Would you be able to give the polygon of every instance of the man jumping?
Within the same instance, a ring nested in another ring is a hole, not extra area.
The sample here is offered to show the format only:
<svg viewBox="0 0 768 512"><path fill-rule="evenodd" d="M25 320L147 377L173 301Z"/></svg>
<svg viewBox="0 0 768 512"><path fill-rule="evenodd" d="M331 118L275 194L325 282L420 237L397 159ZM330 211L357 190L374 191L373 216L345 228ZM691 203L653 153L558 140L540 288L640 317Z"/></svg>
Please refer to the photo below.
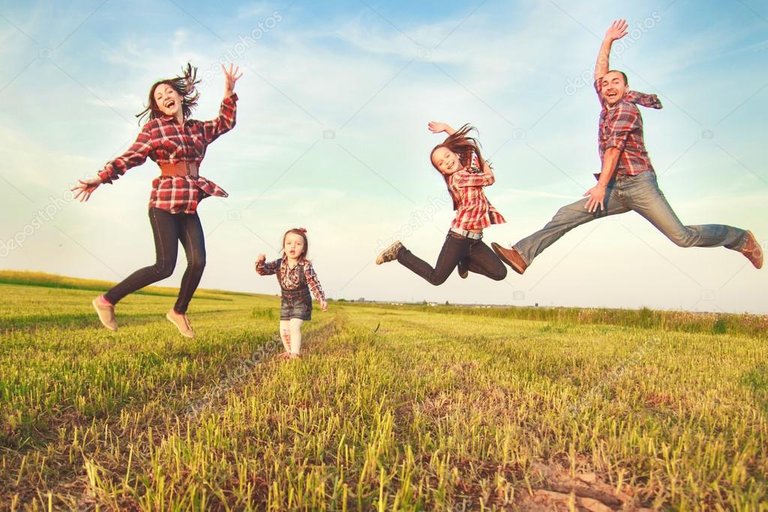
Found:
<svg viewBox="0 0 768 512"><path fill-rule="evenodd" d="M637 105L657 109L663 108L657 96L628 90L627 77L623 72L609 69L609 56L613 42L625 36L628 26L625 20L616 20L608 29L600 48L595 69L595 86L601 105L598 139L602 165L597 184L586 192L584 199L561 208L542 229L521 240L508 250L495 243L491 245L502 260L521 275L539 254L573 228L601 217L619 214L632 210L640 214L677 245L683 247L724 247L740 252L758 269L762 268L763 258L762 249L751 232L725 225L683 225L668 203L658 186L657 179L643 141L643 121Z"/></svg>

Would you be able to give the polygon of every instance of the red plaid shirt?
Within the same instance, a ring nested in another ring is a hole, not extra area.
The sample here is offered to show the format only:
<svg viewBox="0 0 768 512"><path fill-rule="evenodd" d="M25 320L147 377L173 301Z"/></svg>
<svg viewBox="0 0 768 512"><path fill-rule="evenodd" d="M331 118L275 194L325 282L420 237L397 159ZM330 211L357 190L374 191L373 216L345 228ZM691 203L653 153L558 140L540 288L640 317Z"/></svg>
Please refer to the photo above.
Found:
<svg viewBox="0 0 768 512"><path fill-rule="evenodd" d="M292 268L289 266L287 258L280 258L271 262L261 262L256 265L256 272L261 275L270 275L277 274L278 281L282 290L291 291L299 289L302 285L302 272L306 283L317 301L325 301L325 296L313 267L310 261L306 259L302 259Z"/></svg>
<svg viewBox="0 0 768 512"><path fill-rule="evenodd" d="M451 227L456 229L477 231L494 224L500 224L506 222L502 215L492 206L485 195L483 188L492 185L495 180L482 172L477 157L473 154L470 166L456 172L449 176L448 181L449 188L457 203L456 215Z"/></svg>
<svg viewBox="0 0 768 512"><path fill-rule="evenodd" d="M616 168L616 175L637 175L643 172L654 171L644 143L643 132L643 121L640 113L637 104L654 108L661 108L661 104L655 95L648 95L629 90L622 99L612 107L608 106L602 96L600 80L595 80L595 86L601 105L598 138L600 159L602 163L605 152L608 148L614 147L621 151Z"/></svg>
<svg viewBox="0 0 768 512"><path fill-rule="evenodd" d="M163 116L148 121L143 127L135 142L124 154L109 162L105 166L98 174L104 184L116 180L130 168L143 164L148 157L159 164L185 161L200 164L204 157L207 146L222 134L232 129L236 122L236 102L238 98L235 93L222 100L219 115L216 119L204 122L192 119L185 120L182 126L171 116ZM159 176L153 180L149 206L159 208L172 213L195 213L199 202L206 197L213 196L227 197L227 193L216 184L202 177L193 177Z"/></svg>

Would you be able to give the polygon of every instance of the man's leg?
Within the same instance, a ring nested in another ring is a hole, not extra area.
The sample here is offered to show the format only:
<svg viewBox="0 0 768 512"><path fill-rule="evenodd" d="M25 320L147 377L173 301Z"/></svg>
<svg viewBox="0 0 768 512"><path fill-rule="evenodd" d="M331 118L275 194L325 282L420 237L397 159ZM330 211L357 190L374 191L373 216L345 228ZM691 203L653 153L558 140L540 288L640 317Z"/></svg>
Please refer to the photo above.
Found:
<svg viewBox="0 0 768 512"><path fill-rule="evenodd" d="M663 193L658 187L655 173L646 172L631 178L632 182L626 189L628 195L627 202L630 207L649 221L675 244L681 247L715 247L724 246L739 252L747 241L747 234L745 230L731 226L715 224L701 225L683 225L667 201Z"/></svg>
<svg viewBox="0 0 768 512"><path fill-rule="evenodd" d="M528 265L542 252L569 231L574 228L598 218L627 212L629 210L620 199L614 185L609 185L606 195L605 209L592 213L586 210L587 197L561 208L549 222L540 230L517 242L513 247Z"/></svg>

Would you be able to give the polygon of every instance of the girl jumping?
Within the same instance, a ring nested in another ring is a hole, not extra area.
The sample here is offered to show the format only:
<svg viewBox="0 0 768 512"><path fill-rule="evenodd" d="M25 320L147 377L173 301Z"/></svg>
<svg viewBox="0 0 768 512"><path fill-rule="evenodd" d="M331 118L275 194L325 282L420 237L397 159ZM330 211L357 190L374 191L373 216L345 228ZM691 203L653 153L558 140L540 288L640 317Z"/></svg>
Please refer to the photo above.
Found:
<svg viewBox="0 0 768 512"><path fill-rule="evenodd" d="M117 329L114 307L123 297L144 287L170 276L175 268L179 241L185 250L187 265L175 305L165 316L185 337L193 337L194 333L186 315L189 303L201 279L206 262L206 255L203 231L197 212L198 203L207 196L227 197L227 193L214 183L200 176L198 171L208 145L235 126L237 96L234 92L235 83L241 76L237 67L223 68L225 76L225 91L218 118L204 122L188 118L198 101L196 69L188 64L181 76L157 81L149 90L148 107L136 117L148 118L134 144L122 155L106 164L96 177L80 181L73 189L80 201L87 201L95 190L103 183L111 183L131 168L143 164L148 157L159 165L161 175L153 180L149 206L149 217L154 236L156 255L156 264L138 270L104 294L94 299L92 303L102 324L112 331Z"/></svg>
<svg viewBox="0 0 768 512"><path fill-rule="evenodd" d="M285 351L282 357L294 359L300 357L301 343L301 327L304 321L311 320L312 306L311 293L319 303L322 311L327 311L327 303L321 286L311 263L306 257L308 250L308 241L305 228L295 228L287 231L283 237L282 257L267 264L265 254L258 254L256 264L256 272L261 275L269 275L276 274L281 290L280 332Z"/></svg>
<svg viewBox="0 0 768 512"><path fill-rule="evenodd" d="M456 214L434 268L407 250L398 240L378 255L375 263L380 264L395 260L435 286L443 284L456 266L460 277L466 278L469 271L484 275L494 280L503 280L507 274L506 267L494 252L482 241L483 229L492 224L504 223L506 219L490 204L482 189L495 183L495 179L491 166L482 158L479 142L467 134L475 128L469 125L462 126L458 131L441 122L430 122L428 126L432 133L446 132L448 136L444 142L433 149L430 156L432 165L440 172L446 183Z"/></svg>

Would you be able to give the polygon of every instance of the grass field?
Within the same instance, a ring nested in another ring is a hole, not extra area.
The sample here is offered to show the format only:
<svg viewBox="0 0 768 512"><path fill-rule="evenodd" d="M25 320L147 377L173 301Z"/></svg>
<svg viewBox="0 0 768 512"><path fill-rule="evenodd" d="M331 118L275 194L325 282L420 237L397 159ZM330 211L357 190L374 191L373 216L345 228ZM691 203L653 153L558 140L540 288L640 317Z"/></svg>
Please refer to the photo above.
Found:
<svg viewBox="0 0 768 512"><path fill-rule="evenodd" d="M193 301L190 316L199 337L183 339L163 317L174 301L173 290L158 288L128 297L118 308L119 332L101 329L89 304L100 284L42 275L0 272L0 510L592 510L768 510L768 338L766 317L638 311L424 307L334 303L305 326L304 359L278 363L277 325L279 298L202 290Z"/></svg>

